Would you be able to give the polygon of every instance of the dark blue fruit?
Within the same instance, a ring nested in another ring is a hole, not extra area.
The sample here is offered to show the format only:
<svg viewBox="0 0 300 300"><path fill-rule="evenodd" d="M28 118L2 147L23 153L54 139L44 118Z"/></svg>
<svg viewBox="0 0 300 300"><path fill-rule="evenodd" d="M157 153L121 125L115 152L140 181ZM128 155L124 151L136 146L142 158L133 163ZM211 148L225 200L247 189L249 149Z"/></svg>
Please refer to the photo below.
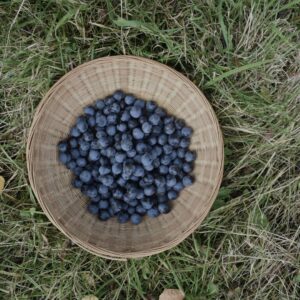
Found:
<svg viewBox="0 0 300 300"><path fill-rule="evenodd" d="M142 115L138 120L138 121L142 126L146 121L147 123L148 119L146 115Z"/></svg>
<svg viewBox="0 0 300 300"><path fill-rule="evenodd" d="M93 116L95 113L95 108L92 106L88 106L84 108L84 113L89 116Z"/></svg>
<svg viewBox="0 0 300 300"><path fill-rule="evenodd" d="M91 172L90 172L86 170L85 170L81 172L79 176L81 181L85 183L86 183L90 182L92 177Z"/></svg>
<svg viewBox="0 0 300 300"><path fill-rule="evenodd" d="M80 150L87 151L90 149L90 143L85 141L81 141L80 140L79 145Z"/></svg>
<svg viewBox="0 0 300 300"><path fill-rule="evenodd" d="M191 151L187 151L185 155L185 159L187 162L191 162L195 160L196 158L196 153Z"/></svg>
<svg viewBox="0 0 300 300"><path fill-rule="evenodd" d="M168 141L168 142L171 146L176 147L179 145L180 141L179 137L177 135L173 134L169 136Z"/></svg>
<svg viewBox="0 0 300 300"><path fill-rule="evenodd" d="M96 150L90 150L88 158L90 161L95 161L99 160L100 156L100 152Z"/></svg>
<svg viewBox="0 0 300 300"><path fill-rule="evenodd" d="M59 161L64 164L66 164L71 160L71 156L68 154L64 152L61 152L59 155Z"/></svg>
<svg viewBox="0 0 300 300"><path fill-rule="evenodd" d="M97 205L95 204L89 204L87 207L88 211L92 214L94 214L94 215L98 213L99 209Z"/></svg>
<svg viewBox="0 0 300 300"><path fill-rule="evenodd" d="M107 209L109 206L109 202L106 200L100 200L98 204L98 207L101 209Z"/></svg>
<svg viewBox="0 0 300 300"><path fill-rule="evenodd" d="M122 137L122 135L118 132L113 136L115 137L113 137L116 143L115 144L121 141Z"/></svg>
<svg viewBox="0 0 300 300"><path fill-rule="evenodd" d="M147 214L150 218L154 218L158 217L160 213L158 209L159 208L154 207L152 209L151 207L148 211L147 209Z"/></svg>
<svg viewBox="0 0 300 300"><path fill-rule="evenodd" d="M127 182L128 181L123 178L123 177L119 177L121 178L118 178L117 183L120 187L125 187L125 186Z"/></svg>
<svg viewBox="0 0 300 300"><path fill-rule="evenodd" d="M131 118L128 122L128 126L130 129L134 129L135 128L139 125L138 120L134 119Z"/></svg>
<svg viewBox="0 0 300 300"><path fill-rule="evenodd" d="M151 154L147 153L146 152L143 156L142 154L141 161L144 166L145 168L145 166L149 166L151 165L153 160Z"/></svg>
<svg viewBox="0 0 300 300"><path fill-rule="evenodd" d="M128 222L128 221L130 217L128 213L124 212L120 212L118 215L118 219L119 223L123 224L124 223Z"/></svg>
<svg viewBox="0 0 300 300"><path fill-rule="evenodd" d="M118 163L116 163L112 165L112 174L114 175L118 175L122 173L122 164Z"/></svg>
<svg viewBox="0 0 300 300"><path fill-rule="evenodd" d="M107 116L107 124L112 125L113 125L117 123L117 114L111 114Z"/></svg>
<svg viewBox="0 0 300 300"><path fill-rule="evenodd" d="M94 186L89 186L87 189L86 193L88 197L93 198L97 196L98 192L96 187Z"/></svg>
<svg viewBox="0 0 300 300"><path fill-rule="evenodd" d="M158 157L162 154L163 150L163 148L161 146L157 145L153 147L155 148L153 149L155 152L156 157Z"/></svg>
<svg viewBox="0 0 300 300"><path fill-rule="evenodd" d="M98 142L101 148L105 148L110 144L110 140L108 139L109 138L104 136L100 138L99 137Z"/></svg>
<svg viewBox="0 0 300 300"><path fill-rule="evenodd" d="M168 174L169 170L168 166L162 165L159 167L159 173L165 175L163 174Z"/></svg>
<svg viewBox="0 0 300 300"><path fill-rule="evenodd" d="M142 125L142 129L145 134L149 134L150 133L152 129L152 125L148 122L144 122Z"/></svg>
<svg viewBox="0 0 300 300"><path fill-rule="evenodd" d="M169 154L173 151L173 147L172 146L167 144L168 145L164 145L163 148L163 150L165 154Z"/></svg>
<svg viewBox="0 0 300 300"><path fill-rule="evenodd" d="M100 195L104 195L108 193L109 190L108 187L102 184L98 187L98 191Z"/></svg>
<svg viewBox="0 0 300 300"><path fill-rule="evenodd" d="M174 133L176 128L175 127L174 123L173 122L169 122L171 123L166 124L164 128L164 132L169 135L173 134Z"/></svg>
<svg viewBox="0 0 300 300"><path fill-rule="evenodd" d="M124 100L127 105L132 105L134 102L135 101L135 97L131 95L126 95Z"/></svg>
<svg viewBox="0 0 300 300"><path fill-rule="evenodd" d="M183 127L185 123L182 119L176 119L175 121L175 125L176 129L180 130L182 127L183 129Z"/></svg>
<svg viewBox="0 0 300 300"><path fill-rule="evenodd" d="M181 182L177 182L173 187L174 190L178 192L182 190L184 187L183 183Z"/></svg>
<svg viewBox="0 0 300 300"><path fill-rule="evenodd" d="M113 177L111 175L107 175L102 177L102 182L105 186L109 187L112 186L112 185L114 181Z"/></svg>
<svg viewBox="0 0 300 300"><path fill-rule="evenodd" d="M144 194L147 196L151 196L155 194L155 187L153 186L147 186L149 187L145 187L144 190Z"/></svg>
<svg viewBox="0 0 300 300"><path fill-rule="evenodd" d="M144 108L145 106L145 101L141 99L137 99L134 104L136 106L141 107L139 108Z"/></svg>
<svg viewBox="0 0 300 300"><path fill-rule="evenodd" d="M164 119L164 123L165 125L170 123L174 122L174 117L170 116L169 117L165 117Z"/></svg>
<svg viewBox="0 0 300 300"><path fill-rule="evenodd" d="M87 131L88 129L88 124L84 118L81 118L79 117L76 123L76 126L81 133L83 133Z"/></svg>
<svg viewBox="0 0 300 300"><path fill-rule="evenodd" d="M162 162L160 163L166 166L170 165L170 164L172 160L171 156L169 155L165 155L163 156L162 156L160 161Z"/></svg>
<svg viewBox="0 0 300 300"><path fill-rule="evenodd" d="M175 165L171 165L169 168L169 174L174 175L174 176L178 175L179 170L177 166Z"/></svg>
<svg viewBox="0 0 300 300"><path fill-rule="evenodd" d="M180 147L184 148L188 148L190 144L190 140L187 138L182 138L180 141L179 146L180 144Z"/></svg>
<svg viewBox="0 0 300 300"><path fill-rule="evenodd" d="M158 144L163 145L165 145L167 143L168 139L167 135L165 134L161 134L158 138Z"/></svg>
<svg viewBox="0 0 300 300"><path fill-rule="evenodd" d="M87 157L88 155L88 151L86 150L79 149L80 155L82 157Z"/></svg>
<svg viewBox="0 0 300 300"><path fill-rule="evenodd" d="M132 141L127 139L123 140L121 142L121 148L122 150L127 152L128 151L132 149L133 145Z"/></svg>
<svg viewBox="0 0 300 300"><path fill-rule="evenodd" d="M134 148L130 149L129 151L127 151L126 155L127 153L127 157L132 158L134 158L136 155L136 150Z"/></svg>
<svg viewBox="0 0 300 300"><path fill-rule="evenodd" d="M160 125L155 125L157 126L153 126L152 131L153 134L156 135L160 135L162 133L163 127Z"/></svg>
<svg viewBox="0 0 300 300"><path fill-rule="evenodd" d="M169 201L169 200L166 194L165 194L158 195L158 199L157 197L158 203L164 203Z"/></svg>
<svg viewBox="0 0 300 300"><path fill-rule="evenodd" d="M141 215L140 215L136 213L135 213L131 215L130 220L132 224L137 225L141 223L142 219Z"/></svg>
<svg viewBox="0 0 300 300"><path fill-rule="evenodd" d="M165 117L166 116L166 112L162 107L158 107L155 109L155 113L161 117Z"/></svg>
<svg viewBox="0 0 300 300"><path fill-rule="evenodd" d="M127 127L126 123L121 123L117 125L117 130L121 132L126 132L127 128Z"/></svg>
<svg viewBox="0 0 300 300"><path fill-rule="evenodd" d="M69 144L71 148L76 148L78 145L77 139L73 138L72 137L69 141Z"/></svg>
<svg viewBox="0 0 300 300"><path fill-rule="evenodd" d="M182 136L186 137L190 137L192 134L192 128L188 127L183 127L181 130L181 132Z"/></svg>
<svg viewBox="0 0 300 300"><path fill-rule="evenodd" d="M76 167L73 171L73 173L77 176L79 176L83 169L80 167Z"/></svg>
<svg viewBox="0 0 300 300"><path fill-rule="evenodd" d="M75 161L74 160L70 160L66 165L68 169L70 169L72 172L77 166L77 165Z"/></svg>
<svg viewBox="0 0 300 300"><path fill-rule="evenodd" d="M157 143L157 138L154 136L152 136L148 139L148 143L152 146L156 145Z"/></svg>
<svg viewBox="0 0 300 300"><path fill-rule="evenodd" d="M167 195L169 200L174 200L178 197L178 193L174 190L170 190Z"/></svg>
<svg viewBox="0 0 300 300"><path fill-rule="evenodd" d="M127 209L127 212L131 215L132 215L136 212L135 207L131 206L130 205Z"/></svg>
<svg viewBox="0 0 300 300"><path fill-rule="evenodd" d="M116 134L116 127L113 125L109 125L106 129L107 134L110 136L112 136Z"/></svg>
<svg viewBox="0 0 300 300"><path fill-rule="evenodd" d="M70 132L70 135L73 137L79 137L81 133L77 127L73 127Z"/></svg>
<svg viewBox="0 0 300 300"><path fill-rule="evenodd" d="M136 144L136 151L141 154L145 153L147 151L148 147L145 143L141 142L140 142Z"/></svg>
<svg viewBox="0 0 300 300"><path fill-rule="evenodd" d="M150 198L144 198L146 199L142 199L141 202L140 202L143 207L147 210L149 210L154 204L153 200Z"/></svg>
<svg viewBox="0 0 300 300"><path fill-rule="evenodd" d="M58 148L60 152L66 152L68 148L68 146L67 142L63 141L58 144Z"/></svg>
<svg viewBox="0 0 300 300"><path fill-rule="evenodd" d="M110 202L111 207L114 213L114 214L119 213L122 209L122 202L118 200L114 199L111 199Z"/></svg>
<svg viewBox="0 0 300 300"><path fill-rule="evenodd" d="M94 128L96 124L96 120L94 116L89 116L87 121L90 128L91 127L92 128L93 126Z"/></svg>
<svg viewBox="0 0 300 300"><path fill-rule="evenodd" d="M192 165L189 163L184 163L182 168L185 173L190 173L192 170Z"/></svg>
<svg viewBox="0 0 300 300"><path fill-rule="evenodd" d="M142 113L142 111L141 107L134 105L136 106L134 106L130 109L130 113L131 117L135 118L136 119L140 117Z"/></svg>
<svg viewBox="0 0 300 300"><path fill-rule="evenodd" d="M127 203L123 202L121 204L122 210L127 211L129 207L129 205Z"/></svg>
<svg viewBox="0 0 300 300"><path fill-rule="evenodd" d="M154 182L154 178L151 174L147 174L143 179L146 184L150 185Z"/></svg>
<svg viewBox="0 0 300 300"><path fill-rule="evenodd" d="M193 130L183 120L168 114L166 110L159 106L153 101L146 101L142 99L137 99L132 95L126 95L122 90L118 90L103 100L99 98L94 104L84 108L84 113L77 118L75 126L71 127L68 139L58 142L58 159L75 174L71 184L89 198L88 211L93 214L98 214L100 220L106 221L111 217L116 216L121 224L130 220L132 224L139 225L142 221L142 217L146 214L152 218L170 212L171 206L167 201L176 199L181 191L195 181L191 173L196 156L196 152L189 150Z"/></svg>
<svg viewBox="0 0 300 300"><path fill-rule="evenodd" d="M116 162L120 163L124 162L125 158L126 158L126 154L121 152L118 152L115 154L115 158Z"/></svg>
<svg viewBox="0 0 300 300"><path fill-rule="evenodd" d="M164 176L157 176L154 181L156 186L158 186L156 187L162 186L166 184L166 180Z"/></svg>
<svg viewBox="0 0 300 300"><path fill-rule="evenodd" d="M123 164L123 170L122 177L126 180L128 180L133 173L134 173L135 169L135 164L134 166L133 162L129 161L125 161Z"/></svg>
<svg viewBox="0 0 300 300"><path fill-rule="evenodd" d="M77 178L75 178L72 182L73 187L77 188L81 188L83 184L82 181Z"/></svg>
<svg viewBox="0 0 300 300"><path fill-rule="evenodd" d="M139 213L141 215L145 215L147 210L141 205L137 205L135 209L137 213Z"/></svg>
<svg viewBox="0 0 300 300"><path fill-rule="evenodd" d="M122 199L124 194L122 190L119 188L118 188L114 190L113 193L113 197L116 199Z"/></svg>
<svg viewBox="0 0 300 300"><path fill-rule="evenodd" d="M107 122L106 116L102 115L98 115L100 116L96 116L96 124L100 127L102 128L106 126Z"/></svg>
<svg viewBox="0 0 300 300"><path fill-rule="evenodd" d="M175 176L171 175L167 175L167 179L166 183L168 187L173 187L176 183L177 181Z"/></svg>
<svg viewBox="0 0 300 300"><path fill-rule="evenodd" d="M182 182L185 187L188 186L192 185L194 180L193 181L193 177L189 175L187 175L183 177Z"/></svg>
<svg viewBox="0 0 300 300"><path fill-rule="evenodd" d="M102 99L98 99L95 103L97 109L102 110L104 108L105 104L103 100Z"/></svg>
<svg viewBox="0 0 300 300"><path fill-rule="evenodd" d="M169 205L167 204L169 203L159 203L158 205L158 209L161 214L165 214L169 213L171 209Z"/></svg>
<svg viewBox="0 0 300 300"><path fill-rule="evenodd" d="M98 215L100 220L103 221L107 221L110 217L110 213L106 210L100 210Z"/></svg>
<svg viewBox="0 0 300 300"><path fill-rule="evenodd" d="M87 142L89 142L93 141L94 137L93 133L88 131L84 133L83 136L83 140Z"/></svg>
<svg viewBox="0 0 300 300"><path fill-rule="evenodd" d="M160 165L160 160L157 158L153 160L153 165L152 163L153 167L154 168L158 168Z"/></svg>
<svg viewBox="0 0 300 300"><path fill-rule="evenodd" d="M109 158L115 157L116 153L116 150L112 147L108 147L106 150L106 156Z"/></svg>
<svg viewBox="0 0 300 300"><path fill-rule="evenodd" d="M144 138L144 132L139 128L134 128L132 132L133 137L137 140L140 140Z"/></svg>
<svg viewBox="0 0 300 300"><path fill-rule="evenodd" d="M185 150L182 148L178 148L177 151L177 156L180 158L184 158L185 154Z"/></svg>
<svg viewBox="0 0 300 300"><path fill-rule="evenodd" d="M117 91L113 94L113 97L118 101L122 100L123 99L125 95L123 91L119 90Z"/></svg>
<svg viewBox="0 0 300 300"><path fill-rule="evenodd" d="M143 177L145 175L145 171L144 168L140 167L142 166L137 166L135 169L134 173L133 174L134 176L139 177Z"/></svg>
<svg viewBox="0 0 300 300"><path fill-rule="evenodd" d="M100 201L100 197L98 194L96 197L90 198L91 202L95 203L93 204L97 203L97 206L99 201Z"/></svg>
<svg viewBox="0 0 300 300"><path fill-rule="evenodd" d="M160 121L161 120L159 115L155 113L156 114L152 114L149 118L149 122L153 125L158 125Z"/></svg>
<svg viewBox="0 0 300 300"><path fill-rule="evenodd" d="M102 175L106 175L110 173L111 171L111 169L107 166L100 166L99 170L99 174Z"/></svg>
<svg viewBox="0 0 300 300"><path fill-rule="evenodd" d="M157 107L156 103L153 101L147 101L146 104L146 110L149 112L153 112Z"/></svg>
<svg viewBox="0 0 300 300"><path fill-rule="evenodd" d="M163 185L162 186L158 186L156 191L158 195L164 195L165 194L167 190L167 186Z"/></svg>
<svg viewBox="0 0 300 300"><path fill-rule="evenodd" d="M126 122L128 122L130 118L130 115L128 111L124 111L121 117L121 121Z"/></svg>

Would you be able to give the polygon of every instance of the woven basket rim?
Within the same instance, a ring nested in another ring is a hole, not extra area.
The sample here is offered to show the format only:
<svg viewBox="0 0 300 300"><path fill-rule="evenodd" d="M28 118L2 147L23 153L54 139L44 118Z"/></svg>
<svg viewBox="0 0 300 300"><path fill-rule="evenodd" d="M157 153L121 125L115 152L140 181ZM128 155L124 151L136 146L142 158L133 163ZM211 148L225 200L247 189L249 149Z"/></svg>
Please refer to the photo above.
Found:
<svg viewBox="0 0 300 300"><path fill-rule="evenodd" d="M139 258L159 253L172 248L180 243L196 229L207 215L216 197L222 181L224 165L224 145L222 132L218 120L214 111L210 104L202 92L194 83L182 74L168 66L156 61L146 58L128 55L116 55L95 59L78 66L61 77L48 91L38 105L35 111L31 125L28 134L26 149L26 161L29 181L32 189L41 207L46 215L54 225L77 245L91 253L106 258L116 260L125 260L128 258ZM216 128L218 136L218 143L221 152L220 155L221 158L217 185L216 184L209 200L209 204L199 219L187 230L183 232L174 240L160 247L155 248L150 251L141 251L124 253L120 253L98 247L92 247L91 245L87 245L68 232L59 224L55 220L51 213L45 205L43 200L39 198L34 181L34 175L31 166L32 160L30 154L31 153L30 148L35 132L35 127L44 110L49 98L51 101L51 96L62 83L75 73L86 68L92 64L97 64L98 62L102 62L114 60L116 61L125 59L137 60L153 64L172 72L196 91L205 103L211 117Z"/></svg>

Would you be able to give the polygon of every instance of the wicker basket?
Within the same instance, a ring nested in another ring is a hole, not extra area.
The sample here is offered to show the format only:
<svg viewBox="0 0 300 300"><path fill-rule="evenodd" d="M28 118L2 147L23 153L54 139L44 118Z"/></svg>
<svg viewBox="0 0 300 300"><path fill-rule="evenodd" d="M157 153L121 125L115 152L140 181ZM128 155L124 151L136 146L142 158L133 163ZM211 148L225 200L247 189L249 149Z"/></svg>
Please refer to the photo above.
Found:
<svg viewBox="0 0 300 300"><path fill-rule="evenodd" d="M29 179L34 192L44 212L56 227L78 245L92 253L106 258L117 259L144 257L170 249L182 241L198 227L207 214L218 192L222 177L223 169L223 144L221 132L215 114L204 96L191 81L176 71L162 64L144 58L129 56L115 56L93 60L78 67L61 78L49 91L41 102L36 111L28 139L27 150L27 162L29 173ZM67 136L71 125L82 112L82 108L96 99L105 97L117 89L121 89L144 99L153 99L173 114L185 120L194 130L191 147L197 151L198 155L195 167L196 183L182 191L179 198L175 201L172 211L155 219L147 218L138 226L128 224L120 224L114 219L101 223L97 218L86 211L86 199L79 190L72 188L71 183L71 172L58 162L57 142Z"/></svg>

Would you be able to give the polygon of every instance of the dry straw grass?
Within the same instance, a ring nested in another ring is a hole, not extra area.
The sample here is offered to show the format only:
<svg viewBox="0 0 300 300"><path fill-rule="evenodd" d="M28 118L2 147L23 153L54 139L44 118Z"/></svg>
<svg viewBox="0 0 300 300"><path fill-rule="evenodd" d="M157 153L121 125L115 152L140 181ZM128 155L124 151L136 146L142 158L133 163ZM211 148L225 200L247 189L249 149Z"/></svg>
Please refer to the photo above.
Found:
<svg viewBox="0 0 300 300"><path fill-rule="evenodd" d="M0 299L80 299L86 295L95 295L100 299L146 299L157 298L165 288L184 290L187 300L212 299L299 299L300 281L300 229L299 173L300 125L299 0L285 1L177 0L158 1L66 0L14 1L0 1L0 172L6 183L0 198ZM51 224L41 209L28 183L25 155L25 143L36 107L53 84L74 67L93 59L115 54L130 54L154 59L170 66L185 75L200 88L216 112L224 137L224 177L220 191L209 214L199 228L188 238L173 249L138 261L114 262L90 254L73 244Z"/></svg>

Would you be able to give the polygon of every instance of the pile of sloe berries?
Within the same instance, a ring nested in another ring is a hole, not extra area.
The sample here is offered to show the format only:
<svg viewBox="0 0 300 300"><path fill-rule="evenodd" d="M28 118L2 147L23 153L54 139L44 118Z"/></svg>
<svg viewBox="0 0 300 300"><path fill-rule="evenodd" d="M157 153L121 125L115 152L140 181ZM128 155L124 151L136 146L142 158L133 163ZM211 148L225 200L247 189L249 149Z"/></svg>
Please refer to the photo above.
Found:
<svg viewBox="0 0 300 300"><path fill-rule="evenodd" d="M73 172L75 176L72 184L91 200L88 205L88 212L99 215L99 219L105 221L116 215L119 222L124 223L130 220L134 224L140 224L143 216L147 215L152 218L168 213L171 209L170 201L176 200L181 190L193 183L194 179L191 174L196 157L196 153L189 148L192 129L186 125L184 121L169 114L153 101L147 101L136 98L119 90L107 98L97 100L95 104L84 108L84 114L78 117L75 125L71 128L69 137L59 142L58 146L60 162Z"/></svg>

